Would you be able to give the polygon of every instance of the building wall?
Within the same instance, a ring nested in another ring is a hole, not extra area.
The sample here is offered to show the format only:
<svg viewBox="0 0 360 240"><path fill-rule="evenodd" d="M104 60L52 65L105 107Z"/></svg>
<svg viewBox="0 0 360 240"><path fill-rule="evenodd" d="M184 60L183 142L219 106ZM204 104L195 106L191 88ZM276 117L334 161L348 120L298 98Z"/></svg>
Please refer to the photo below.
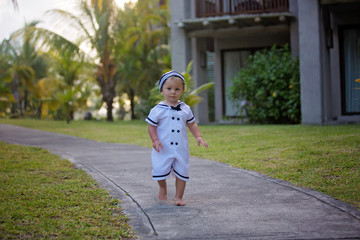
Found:
<svg viewBox="0 0 360 240"><path fill-rule="evenodd" d="M171 38L171 49L172 57L171 55L172 64L172 68L177 71L182 72L186 70L187 65L191 59L191 41L183 28L179 28L177 25L178 20L190 18L190 0L170 0L170 12L171 20L170 18Z"/></svg>
<svg viewBox="0 0 360 240"><path fill-rule="evenodd" d="M216 56L215 67L215 118L216 122L224 122L223 117L224 119L224 94L226 94L226 89L223 89L223 69L222 54L224 50L256 49L270 47L275 44L282 45L290 42L289 26L285 25L281 25L277 26L240 30L233 34L231 38L215 38L215 52Z"/></svg>
<svg viewBox="0 0 360 240"><path fill-rule="evenodd" d="M195 18L195 0L170 0L171 18L171 30L172 64L174 69L178 71L185 71L186 67L190 60L194 60L192 72L196 87L206 82L206 70L200 63L205 50L205 37L210 37L214 39L215 53L214 73L215 79L215 118L217 122L223 122L223 96L224 92L223 85L222 51L231 49L235 50L267 47L278 44L290 43L293 55L299 56L300 64L302 124L324 124L342 122L360 122L360 116L343 116L341 110L341 76L339 42L339 26L360 23L360 11L353 10L349 11L337 11L338 7L350 3L358 6L360 2L349 0L345 3L331 0L289 0L289 9L292 15L291 21L269 26L238 27L229 27L222 29L213 30L209 28L201 31L189 32L178 26L178 22L186 19ZM200 123L207 123L207 98L204 102L195 107L194 111ZM332 31L332 46L328 46L328 33L329 27ZM326 9L330 9L327 16Z"/></svg>
<svg viewBox="0 0 360 240"><path fill-rule="evenodd" d="M340 78L341 80L340 67L340 57L339 59L340 53L339 49L340 47L339 42L338 21L336 17L331 13L331 18L333 33L332 35L333 39L333 47L329 50L330 66L330 82L331 86L330 93L332 97L331 103L332 103L331 110L332 108L331 115L331 119L336 121L341 115L341 83Z"/></svg>
<svg viewBox="0 0 360 240"><path fill-rule="evenodd" d="M358 115L346 116L342 115L342 108L341 85L341 73L340 50L341 49L339 36L340 34L339 29L343 26L350 26L360 25L360 6L358 5L358 10L354 10L354 12L344 11L337 11L337 6L329 7L330 15L330 25L333 32L332 34L333 44L332 48L329 49L329 69L327 69L329 73L329 84L330 88L328 89L331 96L327 102L332 103L327 105L328 111L329 113L328 122L337 122L341 123L352 122L360 122L360 116ZM352 9L351 5L349 8Z"/></svg>
<svg viewBox="0 0 360 240"><path fill-rule="evenodd" d="M298 57L299 55L299 38L298 19L298 7L297 0L289 0L289 10L293 15L295 17L291 20L290 25L290 45L292 53L292 54L294 57Z"/></svg>
<svg viewBox="0 0 360 240"><path fill-rule="evenodd" d="M195 87L198 87L208 82L207 80L206 57L206 38L192 38L192 49L193 69L192 74L194 82ZM204 124L209 123L208 112L209 114L208 107L208 102L207 93L206 91L198 95L204 99L197 105L193 109L194 115L196 116L197 122Z"/></svg>
<svg viewBox="0 0 360 240"><path fill-rule="evenodd" d="M318 1L310 0L303 0L298 1L299 35L300 65L301 98L301 104L302 122L306 124L323 124L323 110L322 106L323 94L322 87L323 89L322 74L321 70L322 68L321 57L320 12L320 7Z"/></svg>

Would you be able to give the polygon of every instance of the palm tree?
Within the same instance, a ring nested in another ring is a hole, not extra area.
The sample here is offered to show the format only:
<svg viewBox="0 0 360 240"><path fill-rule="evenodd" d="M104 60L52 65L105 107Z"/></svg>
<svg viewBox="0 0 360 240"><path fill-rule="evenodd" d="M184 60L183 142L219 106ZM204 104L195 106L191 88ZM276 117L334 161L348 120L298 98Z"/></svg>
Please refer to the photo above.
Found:
<svg viewBox="0 0 360 240"><path fill-rule="evenodd" d="M5 115L7 111L7 110L15 100L12 94L10 83L11 83L11 78L7 76L9 75L7 70L11 67L10 66L11 57L9 53L9 45L8 40L4 40L0 45L0 99L0 113L1 115Z"/></svg>
<svg viewBox="0 0 360 240"><path fill-rule="evenodd" d="M135 106L135 96L146 99L150 96L150 90L153 86L155 81L161 75L163 68L170 68L170 62L165 59L170 59L167 44L169 29L167 25L168 19L168 11L166 6L159 7L157 0L143 0L137 2L134 8L130 6L119 12L116 18L117 25L114 25L116 60L119 64L117 70L116 76L119 80L119 92L126 93L131 103L131 115L132 119L136 118L134 110Z"/></svg>
<svg viewBox="0 0 360 240"><path fill-rule="evenodd" d="M81 15L77 16L69 12L57 9L50 11L54 14L58 14L68 21L74 23L83 34L83 39L91 45L92 50L95 50L96 54L95 65L96 65L95 78L101 90L102 98L107 106L107 121L113 121L112 111L113 107L113 100L116 95L115 91L116 83L116 79L114 78L116 70L116 66L113 60L113 40L110 32L114 11L115 9L113 0L92 0L90 1L82 0L80 4Z"/></svg>
<svg viewBox="0 0 360 240"><path fill-rule="evenodd" d="M53 95L59 102L60 106L63 110L65 114L67 123L74 119L74 111L79 108L81 108L86 104L86 100L88 96L88 76L83 74L86 63L84 60L84 54L78 51L74 51L70 49L61 49L61 51L55 48L51 51L52 62L51 67L51 74L58 84L58 92Z"/></svg>
<svg viewBox="0 0 360 240"><path fill-rule="evenodd" d="M198 104L203 100L201 96L199 96L199 94L213 87L214 83L213 82L209 82L201 85L196 88L194 88L191 72L193 62L191 60L187 66L186 71L182 73L185 79L185 83L186 87L184 92L181 98L181 100L191 107L193 107ZM162 100L163 98L162 94L160 93L157 85L151 89L150 93L151 95L149 99L150 99L150 105L153 106Z"/></svg>
<svg viewBox="0 0 360 240"><path fill-rule="evenodd" d="M67 123L74 119L74 114L75 110L86 107L86 102L91 92L89 88L91 86L90 80L91 78L85 69L94 67L85 60L85 55L76 44L53 32L45 29L35 28L37 35L38 42L41 42L48 52L50 58L49 62L50 64L47 78L42 79L38 86L40 90L38 97L41 103L46 102L48 106L52 106L58 110L56 115L64 113ZM51 88L51 91L40 91L44 89L43 86L47 86Z"/></svg>
<svg viewBox="0 0 360 240"><path fill-rule="evenodd" d="M18 114L23 116L29 104L30 95L34 88L34 79L44 77L46 70L46 65L43 57L39 54L35 48L33 38L33 32L24 31L24 35L21 39L23 44L19 47L14 47L13 43L18 36L19 35L13 34L9 40L4 40L2 44L2 58L6 60L6 64L5 69L0 77L3 81L8 83L11 88L13 97L17 104L12 109L12 114ZM30 26L36 25L36 22L33 22L28 25ZM28 28L26 24L24 29Z"/></svg>
<svg viewBox="0 0 360 240"><path fill-rule="evenodd" d="M39 83L47 74L48 62L50 62L45 54L41 53L39 46L45 47L53 53L57 50L57 55L53 54L52 58L58 57L75 59L78 55L79 48L74 44L66 39L48 30L37 27L38 21L34 21L29 24L25 24L25 27L13 33L10 40L4 41L2 45L2 58L6 57L5 62L7 63L6 70L0 76L11 87L13 97L18 106L13 108L13 114L18 110L18 114L23 115L26 109L31 114L40 117L43 98L42 88L40 87ZM71 69L63 69L57 68L57 76L63 76L63 80L67 85L71 85L76 76ZM77 61L68 61L67 64L70 68L77 68ZM13 43L21 42L20 47L14 47ZM45 83L42 80L41 84Z"/></svg>
<svg viewBox="0 0 360 240"><path fill-rule="evenodd" d="M12 99L16 103L11 110L12 114L17 115L24 115L24 101L26 94L25 94L28 89L32 87L32 80L34 77L34 73L33 69L29 66L25 65L21 60L21 56L15 49L11 44L9 40L5 40L1 45L2 51L2 56L1 54L2 62L2 73L0 77L1 81L6 84L4 87L4 93L8 93L5 88L11 89L12 98L7 97L4 101ZM5 63L5 59L7 60Z"/></svg>

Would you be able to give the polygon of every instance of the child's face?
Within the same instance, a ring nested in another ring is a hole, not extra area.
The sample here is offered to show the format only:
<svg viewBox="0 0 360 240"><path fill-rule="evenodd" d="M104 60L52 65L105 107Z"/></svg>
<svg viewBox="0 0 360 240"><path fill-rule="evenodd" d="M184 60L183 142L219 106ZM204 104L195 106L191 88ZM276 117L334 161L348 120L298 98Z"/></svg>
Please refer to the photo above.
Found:
<svg viewBox="0 0 360 240"><path fill-rule="evenodd" d="M180 98L184 91L184 87L183 83L181 79L174 77L168 78L165 82L162 87L162 91L161 92L164 97L166 102L171 105L177 105Z"/></svg>

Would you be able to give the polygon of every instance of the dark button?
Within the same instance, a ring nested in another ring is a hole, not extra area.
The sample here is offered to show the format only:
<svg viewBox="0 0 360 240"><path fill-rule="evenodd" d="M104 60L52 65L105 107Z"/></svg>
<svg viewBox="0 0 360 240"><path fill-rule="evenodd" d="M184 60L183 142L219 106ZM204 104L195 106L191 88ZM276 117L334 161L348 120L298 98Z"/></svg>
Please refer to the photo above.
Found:
<svg viewBox="0 0 360 240"><path fill-rule="evenodd" d="M175 120L175 117L172 117L172 120Z"/></svg>
<svg viewBox="0 0 360 240"><path fill-rule="evenodd" d="M175 132L174 128L173 130L170 131Z"/></svg>
<svg viewBox="0 0 360 240"><path fill-rule="evenodd" d="M180 133L180 130L177 130L178 133Z"/></svg>
<svg viewBox="0 0 360 240"><path fill-rule="evenodd" d="M178 145L178 142L176 142L175 145Z"/></svg>
<svg viewBox="0 0 360 240"><path fill-rule="evenodd" d="M180 119L181 118L177 118L178 122Z"/></svg>
<svg viewBox="0 0 360 240"><path fill-rule="evenodd" d="M171 146L172 145L175 143L171 142Z"/></svg>

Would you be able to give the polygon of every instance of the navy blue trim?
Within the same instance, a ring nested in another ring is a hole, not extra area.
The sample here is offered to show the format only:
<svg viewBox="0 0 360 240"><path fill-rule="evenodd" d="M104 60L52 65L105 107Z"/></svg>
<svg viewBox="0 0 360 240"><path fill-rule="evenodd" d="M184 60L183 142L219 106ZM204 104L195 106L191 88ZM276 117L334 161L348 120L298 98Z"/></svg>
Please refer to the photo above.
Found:
<svg viewBox="0 0 360 240"><path fill-rule="evenodd" d="M186 177L180 174L174 169L173 170L174 172L181 177L185 179L189 179L189 177Z"/></svg>
<svg viewBox="0 0 360 240"><path fill-rule="evenodd" d="M148 117L146 119L157 125L159 123L155 122Z"/></svg>
<svg viewBox="0 0 360 240"><path fill-rule="evenodd" d="M170 175L171 171L168 173L169 174L155 176L153 174L153 178L156 178L165 177L169 175ZM179 175L180 175L180 174L179 173Z"/></svg>
<svg viewBox="0 0 360 240"><path fill-rule="evenodd" d="M180 105L182 104L178 104L176 107L172 106L170 106L172 110L181 111Z"/></svg>
<svg viewBox="0 0 360 240"><path fill-rule="evenodd" d="M170 107L168 105L164 104L158 104L159 106Z"/></svg>
<svg viewBox="0 0 360 240"><path fill-rule="evenodd" d="M191 119L187 120L187 122L193 121L192 120L196 117L193 116Z"/></svg>
<svg viewBox="0 0 360 240"><path fill-rule="evenodd" d="M165 81L169 78L175 76L181 78L181 79L185 85L185 79L183 75L173 70L163 74L160 79L158 83L160 92L162 91L162 87Z"/></svg>

